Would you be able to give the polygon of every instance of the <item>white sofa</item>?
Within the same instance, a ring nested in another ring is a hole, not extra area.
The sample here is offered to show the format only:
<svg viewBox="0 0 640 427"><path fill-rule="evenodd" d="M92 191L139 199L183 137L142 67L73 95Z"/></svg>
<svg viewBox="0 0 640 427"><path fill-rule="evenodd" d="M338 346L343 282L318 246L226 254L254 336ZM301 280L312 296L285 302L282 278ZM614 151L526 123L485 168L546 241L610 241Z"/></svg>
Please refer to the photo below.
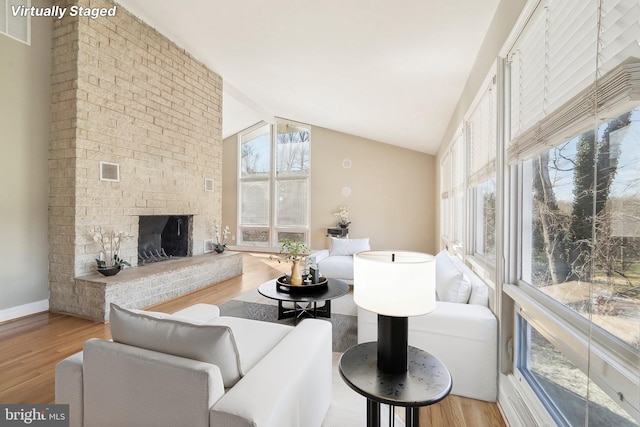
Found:
<svg viewBox="0 0 640 427"><path fill-rule="evenodd" d="M426 315L409 317L409 328L408 337L409 345L424 349L440 359L451 372L453 383L452 394L486 401L495 402L497 397L497 345L498 333L497 320L488 306L488 289L485 283L457 258L449 255L445 250L436 255L436 286L438 299L435 310ZM358 307L358 343L377 341L377 315Z"/></svg>
<svg viewBox="0 0 640 427"><path fill-rule="evenodd" d="M113 341L90 339L84 344L83 351L61 361L56 367L55 387L56 403L70 404L70 426L106 427L123 426L174 426L283 427L320 426L330 405L332 389L332 345L331 322L306 318L295 327L232 317L220 317L218 307L206 304L198 304L171 315L122 309L112 305L110 319Z"/></svg>
<svg viewBox="0 0 640 427"><path fill-rule="evenodd" d="M307 267L313 267L318 269L321 275L328 278L339 279L349 284L353 284L353 255L361 251L370 250L369 238L351 239L330 237L330 249L324 249L313 252L307 256L306 261Z"/></svg>

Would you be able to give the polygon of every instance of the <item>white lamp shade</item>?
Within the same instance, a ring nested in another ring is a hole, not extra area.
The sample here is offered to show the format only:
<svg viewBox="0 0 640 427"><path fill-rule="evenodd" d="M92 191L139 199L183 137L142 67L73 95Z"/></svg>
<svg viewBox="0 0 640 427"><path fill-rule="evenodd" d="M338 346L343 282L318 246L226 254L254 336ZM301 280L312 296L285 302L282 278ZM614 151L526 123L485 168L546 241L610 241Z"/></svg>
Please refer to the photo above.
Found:
<svg viewBox="0 0 640 427"><path fill-rule="evenodd" d="M424 253L401 251L365 251L354 254L354 300L357 305L367 310L387 316L399 317L415 316L430 313L435 307L435 257Z"/></svg>

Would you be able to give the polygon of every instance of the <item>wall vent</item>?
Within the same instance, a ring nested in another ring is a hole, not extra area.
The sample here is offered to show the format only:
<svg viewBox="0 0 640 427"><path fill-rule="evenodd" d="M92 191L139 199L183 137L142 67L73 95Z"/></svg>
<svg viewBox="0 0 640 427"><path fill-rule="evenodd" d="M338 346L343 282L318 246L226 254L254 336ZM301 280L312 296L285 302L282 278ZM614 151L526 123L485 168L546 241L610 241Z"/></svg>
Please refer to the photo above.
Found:
<svg viewBox="0 0 640 427"><path fill-rule="evenodd" d="M214 190L214 180L210 178L205 178L205 191L208 192L213 192Z"/></svg>
<svg viewBox="0 0 640 427"><path fill-rule="evenodd" d="M120 181L119 170L119 164L113 163L104 162L100 161L100 181L107 181L118 182Z"/></svg>

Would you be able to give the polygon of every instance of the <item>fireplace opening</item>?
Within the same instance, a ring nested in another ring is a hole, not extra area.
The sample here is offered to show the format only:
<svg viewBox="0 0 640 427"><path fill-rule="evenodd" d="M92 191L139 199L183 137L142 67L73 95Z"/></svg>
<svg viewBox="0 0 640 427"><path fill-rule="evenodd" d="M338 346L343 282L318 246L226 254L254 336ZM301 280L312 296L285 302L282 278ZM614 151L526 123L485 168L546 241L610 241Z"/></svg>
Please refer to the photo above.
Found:
<svg viewBox="0 0 640 427"><path fill-rule="evenodd" d="M139 216L138 260L139 265L144 265L148 263L163 261L178 257L192 256L192 215L155 215L151 216Z"/></svg>

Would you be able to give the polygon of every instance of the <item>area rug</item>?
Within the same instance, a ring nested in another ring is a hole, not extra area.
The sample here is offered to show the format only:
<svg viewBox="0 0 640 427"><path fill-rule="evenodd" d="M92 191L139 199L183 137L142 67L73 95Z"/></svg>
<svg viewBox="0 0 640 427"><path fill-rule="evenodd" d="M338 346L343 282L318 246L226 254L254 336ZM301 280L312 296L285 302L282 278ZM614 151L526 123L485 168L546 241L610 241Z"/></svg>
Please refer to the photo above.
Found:
<svg viewBox="0 0 640 427"><path fill-rule="evenodd" d="M221 315L246 318L264 321L292 325L296 324L293 318L278 320L278 310L276 305L265 304L235 300L232 300L220 306ZM331 318L326 320L332 322L333 342L333 351L342 353L351 347L357 344L357 318L354 316L332 313Z"/></svg>
<svg viewBox="0 0 640 427"><path fill-rule="evenodd" d="M340 376L338 370L338 364L342 353L352 346L357 344L357 326L356 307L351 293L332 301L332 314L330 319L323 319L332 323L333 339L333 386L332 403L321 427L357 427L366 425L366 399L347 386ZM277 320L277 303L260 295L256 290L252 290L225 303L220 305L221 315L239 317L271 322L294 325L294 319ZM381 411L381 427L388 426L388 407L382 404ZM396 415L394 427L405 427L402 419Z"/></svg>

